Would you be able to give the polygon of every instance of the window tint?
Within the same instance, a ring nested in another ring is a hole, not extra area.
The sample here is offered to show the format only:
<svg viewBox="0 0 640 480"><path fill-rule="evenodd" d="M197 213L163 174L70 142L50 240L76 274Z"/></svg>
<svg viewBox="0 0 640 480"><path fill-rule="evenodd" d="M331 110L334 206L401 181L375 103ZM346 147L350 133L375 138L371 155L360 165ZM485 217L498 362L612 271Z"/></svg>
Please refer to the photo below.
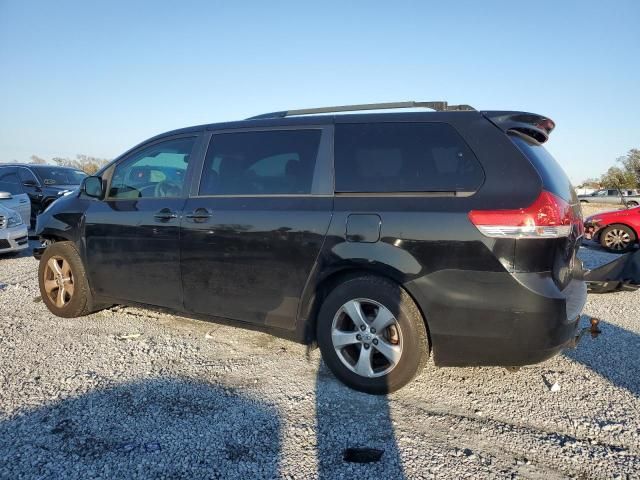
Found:
<svg viewBox="0 0 640 480"><path fill-rule="evenodd" d="M374 123L370 124L336 124L335 137L335 152L336 192L408 192L431 191L475 191L484 181L483 170L475 156L459 135L450 125L442 123Z"/></svg>
<svg viewBox="0 0 640 480"><path fill-rule="evenodd" d="M21 183L16 173L10 170L6 169L0 169L0 191L7 192L13 195L21 194L24 193Z"/></svg>
<svg viewBox="0 0 640 480"><path fill-rule="evenodd" d="M207 154L200 187L200 195L248 195L271 194L311 194L314 172L321 134L321 130L303 130L277 131L243 132L218 134L213 136Z"/></svg>
<svg viewBox="0 0 640 480"><path fill-rule="evenodd" d="M179 197L183 195L188 160L195 142L195 137L177 139L155 144L137 153L117 166L112 179L108 197L114 199L124 199L170 197Z"/></svg>
<svg viewBox="0 0 640 480"><path fill-rule="evenodd" d="M18 173L19 177L22 182L33 182L36 186L39 183L36 177L31 171L26 168L18 168Z"/></svg>
<svg viewBox="0 0 640 480"><path fill-rule="evenodd" d="M41 179L44 185L80 185L81 182L87 175L82 171L69 168L59 167L36 167L35 170Z"/></svg>
<svg viewBox="0 0 640 480"><path fill-rule="evenodd" d="M541 177L545 189L566 200L573 203L577 201L577 197L568 177L560 165L548 151L539 143L519 134L516 133L511 135L511 139L521 151L525 154ZM598 196L606 196L609 194L606 189L601 192L598 192ZM613 191L612 195L617 195L617 191Z"/></svg>

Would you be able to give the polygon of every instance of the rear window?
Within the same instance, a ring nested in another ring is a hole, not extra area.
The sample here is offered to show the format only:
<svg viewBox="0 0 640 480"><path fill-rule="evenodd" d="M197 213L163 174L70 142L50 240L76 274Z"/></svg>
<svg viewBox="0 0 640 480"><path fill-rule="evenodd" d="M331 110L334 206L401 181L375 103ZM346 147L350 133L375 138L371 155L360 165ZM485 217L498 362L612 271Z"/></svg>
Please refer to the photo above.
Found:
<svg viewBox="0 0 640 480"><path fill-rule="evenodd" d="M222 133L213 136L206 157L199 193L201 195L267 195L290 194L311 194L316 161L322 132L316 129L300 129L298 130L281 130Z"/></svg>
<svg viewBox="0 0 640 480"><path fill-rule="evenodd" d="M560 197L569 202L573 203L577 202L577 197L568 177L560 165L554 158L541 144L517 134L511 134L511 139L530 161L542 179L544 189Z"/></svg>
<svg viewBox="0 0 640 480"><path fill-rule="evenodd" d="M335 188L337 192L417 192L440 191L476 191L484 181L484 172L478 160L459 134L450 125L443 123L371 123L367 124L337 124L335 132Z"/></svg>

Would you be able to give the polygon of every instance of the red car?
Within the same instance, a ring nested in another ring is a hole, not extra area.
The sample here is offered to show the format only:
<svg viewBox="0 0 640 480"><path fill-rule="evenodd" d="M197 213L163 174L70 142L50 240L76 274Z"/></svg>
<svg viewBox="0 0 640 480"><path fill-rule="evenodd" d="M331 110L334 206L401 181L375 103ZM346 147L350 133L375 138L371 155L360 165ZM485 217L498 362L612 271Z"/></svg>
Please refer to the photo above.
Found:
<svg viewBox="0 0 640 480"><path fill-rule="evenodd" d="M634 208L598 213L585 219L585 237L599 242L603 248L615 253L623 253L632 250L638 242L638 232L640 232L640 207L634 207Z"/></svg>

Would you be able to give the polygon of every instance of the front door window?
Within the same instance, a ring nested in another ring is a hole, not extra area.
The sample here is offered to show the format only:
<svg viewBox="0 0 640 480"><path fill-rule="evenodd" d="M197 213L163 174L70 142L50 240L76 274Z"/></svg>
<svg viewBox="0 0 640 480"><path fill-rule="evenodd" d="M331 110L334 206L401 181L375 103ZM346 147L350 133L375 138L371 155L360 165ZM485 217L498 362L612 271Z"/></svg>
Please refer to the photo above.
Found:
<svg viewBox="0 0 640 480"><path fill-rule="evenodd" d="M195 142L195 137L175 139L153 145L144 149L117 166L114 173L109 191L109 200L114 200L148 198L181 198L185 192L185 179L189 158Z"/></svg>

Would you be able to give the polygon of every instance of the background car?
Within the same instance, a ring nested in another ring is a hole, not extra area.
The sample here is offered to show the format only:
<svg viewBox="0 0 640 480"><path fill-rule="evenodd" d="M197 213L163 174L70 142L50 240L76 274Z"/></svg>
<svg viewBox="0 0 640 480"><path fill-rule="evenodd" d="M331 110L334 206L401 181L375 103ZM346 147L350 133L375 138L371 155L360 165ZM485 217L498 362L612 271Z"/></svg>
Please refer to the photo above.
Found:
<svg viewBox="0 0 640 480"><path fill-rule="evenodd" d="M23 222L22 218L18 212L7 208L0 205L0 254L17 252L28 248L28 232L27 225Z"/></svg>
<svg viewBox="0 0 640 480"><path fill-rule="evenodd" d="M617 253L624 253L633 249L638 242L638 232L640 232L640 207L637 207L628 209L598 213L585 219L585 236L599 242L603 247L609 251Z"/></svg>
<svg viewBox="0 0 640 480"><path fill-rule="evenodd" d="M29 196L25 193L17 194L14 195L7 191L3 190L1 183L0 186L0 205L7 208L17 211L21 216L22 219L25 224L29 224L31 216L31 204Z"/></svg>
<svg viewBox="0 0 640 480"><path fill-rule="evenodd" d="M618 205L626 205L630 207L634 207L640 205L640 196L636 190L604 189L600 189L588 195L577 195L581 203L613 204Z"/></svg>
<svg viewBox="0 0 640 480"><path fill-rule="evenodd" d="M31 201L31 225L35 225L35 220L38 214L45 210L51 203L64 194L78 189L81 182L86 176L84 172L72 168L49 165L15 164L0 164L0 190L7 191L13 195L27 194Z"/></svg>

